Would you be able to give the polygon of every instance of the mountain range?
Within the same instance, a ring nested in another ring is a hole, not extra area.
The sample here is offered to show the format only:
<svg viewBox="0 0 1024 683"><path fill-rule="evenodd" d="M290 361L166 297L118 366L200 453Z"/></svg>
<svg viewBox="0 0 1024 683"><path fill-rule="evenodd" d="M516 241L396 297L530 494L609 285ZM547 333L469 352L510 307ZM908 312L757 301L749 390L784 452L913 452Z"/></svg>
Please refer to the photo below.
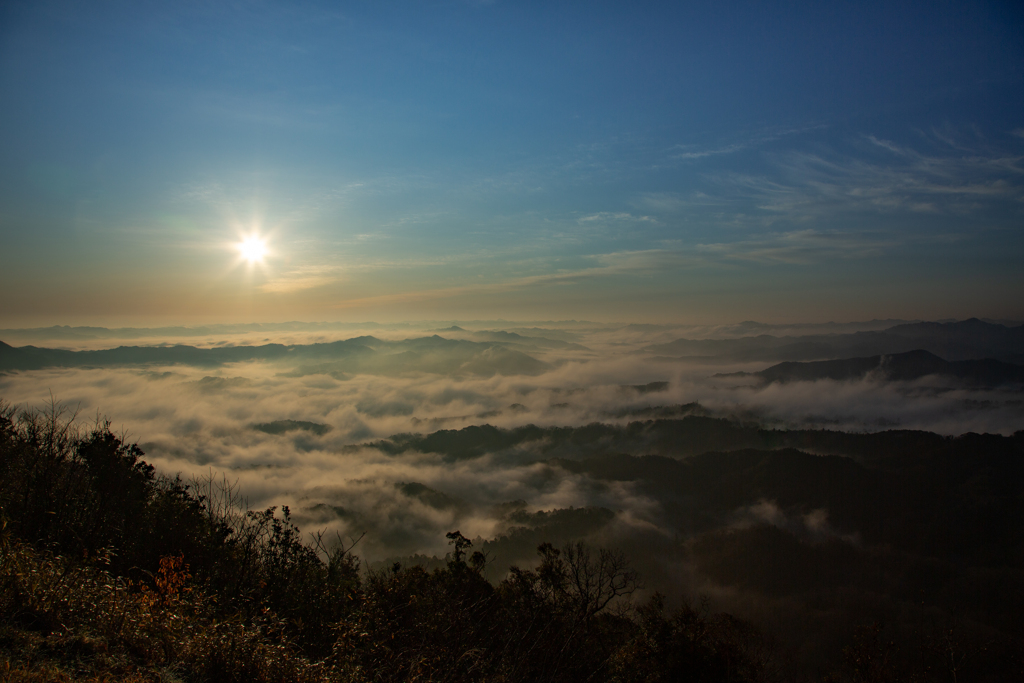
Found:
<svg viewBox="0 0 1024 683"><path fill-rule="evenodd" d="M337 376L358 372L374 372L380 374L396 374L406 372L479 375L510 374L538 374L547 369L548 365L522 352L498 343L446 339L436 335L400 341L384 341L369 335L336 342L301 345L270 344L255 346L229 346L206 348L183 345L161 346L123 346L111 349L74 351L30 346L16 347L0 342L0 371L33 370L48 367L103 367L133 365L159 365L182 364L211 367L229 363L251 361L285 362L292 366L297 374L328 374Z"/></svg>
<svg viewBox="0 0 1024 683"><path fill-rule="evenodd" d="M972 360L988 358L1013 363L1024 363L1024 326L1010 327L973 318L965 321L946 323L927 322L897 325L882 331L865 331L846 334L783 336L760 335L733 339L678 339L669 343L646 346L642 349L644 353L671 359L748 362L763 361L804 361L900 354L922 349L949 361Z"/></svg>
<svg viewBox="0 0 1024 683"><path fill-rule="evenodd" d="M759 378L764 384L824 380L852 380L870 378L886 381L902 381L913 380L932 375L955 379L958 383L976 386L991 386L1007 384L1024 384L1024 366L991 359L947 361L928 351L920 349L904 353L845 359L804 362L789 361L777 364L759 372L749 373L729 373L718 376L750 376Z"/></svg>

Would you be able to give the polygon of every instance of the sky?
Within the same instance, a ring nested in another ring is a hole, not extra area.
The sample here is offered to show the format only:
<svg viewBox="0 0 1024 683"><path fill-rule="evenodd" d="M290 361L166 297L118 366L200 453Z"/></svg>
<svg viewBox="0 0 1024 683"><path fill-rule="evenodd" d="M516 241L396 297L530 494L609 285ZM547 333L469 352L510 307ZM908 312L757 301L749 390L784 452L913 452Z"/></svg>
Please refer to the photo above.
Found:
<svg viewBox="0 0 1024 683"><path fill-rule="evenodd" d="M544 2L22 2L9 0L0 7L0 326L497 318L698 323L969 318L1020 319L1024 300L1024 10L1013 2L704 3ZM266 257L251 263L241 258L237 243L253 235L265 241Z"/></svg>

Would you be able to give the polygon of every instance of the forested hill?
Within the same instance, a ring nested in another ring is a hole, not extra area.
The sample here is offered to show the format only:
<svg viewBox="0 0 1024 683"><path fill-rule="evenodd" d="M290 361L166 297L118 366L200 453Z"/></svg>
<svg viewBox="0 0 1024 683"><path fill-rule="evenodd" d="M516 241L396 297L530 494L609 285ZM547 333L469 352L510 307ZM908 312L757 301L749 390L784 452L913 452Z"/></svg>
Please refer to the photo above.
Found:
<svg viewBox="0 0 1024 683"><path fill-rule="evenodd" d="M970 319L965 321L945 323L917 323L897 325L881 331L862 331L853 333L788 336L757 335L732 339L679 339L668 343L646 346L644 352L669 357L690 357L749 362L805 361L899 354L922 349L950 361L990 358L1013 363L1024 363L1024 326L1010 326Z"/></svg>
<svg viewBox="0 0 1024 683"><path fill-rule="evenodd" d="M968 458L977 450L1014 457L1021 447L1024 430L1012 436L967 434L955 437L915 430L891 430L855 433L821 429L805 430L766 429L758 425L725 418L692 415L677 419L640 420L621 425L594 422L586 426L542 427L531 425L507 429L486 425L476 425L457 430L441 430L426 434L398 434L386 439L363 444L395 455L409 451L437 453L451 460L468 459L519 447L533 447L539 458L558 457L575 458L612 453L656 454L679 458L715 451L750 449L765 450L791 448L817 454L846 456L869 466L889 466L893 463L913 462L929 457ZM689 409L689 404L679 408Z"/></svg>
<svg viewBox="0 0 1024 683"><path fill-rule="evenodd" d="M899 547L922 556L997 566L1024 562L1024 530L1009 520L1024 519L1024 501L1018 489L1024 478L1024 430L1010 436L971 433L953 437L905 429L860 434L826 430L768 430L724 419L693 416L675 420L650 420L619 426L596 423L582 427L528 427L501 429L485 425L421 435L400 435L365 445L396 455L408 452L438 453L452 462L506 453L511 457L531 457L556 469L584 475L598 482L629 482L635 492L660 505L650 518L668 533L682 534L715 530L736 511L769 500L795 518L815 510L827 510L831 533L859 538L869 545Z"/></svg>
<svg viewBox="0 0 1024 683"><path fill-rule="evenodd" d="M991 359L966 360L949 362L925 350L915 350L906 353L836 360L805 362L784 362L752 374L766 383L779 382L812 381L827 379L843 381L862 379L869 377L882 381L902 381L913 380L932 375L976 386L995 386L1007 384L1024 384L1024 366Z"/></svg>

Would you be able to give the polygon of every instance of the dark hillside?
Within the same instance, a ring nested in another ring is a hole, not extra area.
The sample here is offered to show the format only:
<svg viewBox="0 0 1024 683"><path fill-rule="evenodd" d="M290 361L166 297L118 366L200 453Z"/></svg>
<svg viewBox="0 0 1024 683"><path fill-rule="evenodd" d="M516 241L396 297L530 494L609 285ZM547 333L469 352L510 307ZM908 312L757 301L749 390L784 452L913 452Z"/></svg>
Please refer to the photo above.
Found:
<svg viewBox="0 0 1024 683"><path fill-rule="evenodd" d="M646 347L645 352L667 357L712 359L745 362L809 361L900 354L922 349L943 358L953 361L990 358L1016 364L1024 363L1024 326L1013 327L972 319L953 323L917 323L898 325L882 331L868 331L840 334L825 334L779 337L765 334L734 339L682 339Z"/></svg>
<svg viewBox="0 0 1024 683"><path fill-rule="evenodd" d="M198 367L214 367L230 363L254 361L279 363L291 366L297 375L324 374L343 376L350 373L367 372L389 375L419 372L491 376L495 375L539 374L548 368L547 364L499 342L478 342L446 339L436 336L389 342L366 336L333 342L302 345L267 344L259 346L230 346L203 348L184 345L166 346L123 346L112 349L76 351L28 346L17 348L4 344L0 349L0 372L33 370L50 367L101 367L180 364Z"/></svg>
<svg viewBox="0 0 1024 683"><path fill-rule="evenodd" d="M879 380L896 381L909 381L932 375L955 379L969 385L994 386L1005 384L1024 384L1024 366L988 359L955 361L949 362L927 351L915 350L907 353L838 360L803 362L784 362L753 374L761 378L765 383L780 382L813 381L825 379L838 380L854 380L869 377Z"/></svg>

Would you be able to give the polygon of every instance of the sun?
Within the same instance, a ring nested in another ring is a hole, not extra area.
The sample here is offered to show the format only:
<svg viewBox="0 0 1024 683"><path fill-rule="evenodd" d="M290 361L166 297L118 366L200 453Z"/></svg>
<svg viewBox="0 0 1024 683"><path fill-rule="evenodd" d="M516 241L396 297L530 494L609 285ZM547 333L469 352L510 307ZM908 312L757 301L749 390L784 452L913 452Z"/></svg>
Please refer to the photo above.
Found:
<svg viewBox="0 0 1024 683"><path fill-rule="evenodd" d="M254 235L244 239L235 246L240 253L242 258L251 264L262 263L268 252L266 241L258 236Z"/></svg>

